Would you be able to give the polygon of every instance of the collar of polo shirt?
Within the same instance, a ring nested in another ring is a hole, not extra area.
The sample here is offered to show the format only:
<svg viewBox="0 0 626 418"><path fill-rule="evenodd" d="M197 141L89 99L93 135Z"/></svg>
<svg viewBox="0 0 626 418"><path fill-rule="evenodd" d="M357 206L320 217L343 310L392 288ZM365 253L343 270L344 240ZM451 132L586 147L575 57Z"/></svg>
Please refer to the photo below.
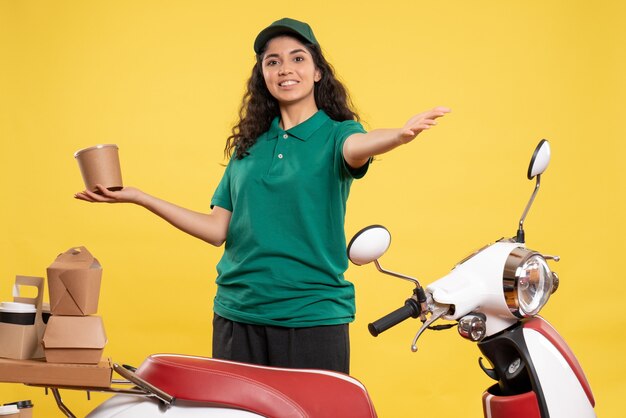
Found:
<svg viewBox="0 0 626 418"><path fill-rule="evenodd" d="M275 139L284 132L287 132L290 136L298 139L302 141L305 141L319 129L324 123L330 119L328 115L322 110L318 110L315 114L305 121L297 125L286 131L285 131L279 127L280 118L276 117L272 122L268 132L268 140Z"/></svg>

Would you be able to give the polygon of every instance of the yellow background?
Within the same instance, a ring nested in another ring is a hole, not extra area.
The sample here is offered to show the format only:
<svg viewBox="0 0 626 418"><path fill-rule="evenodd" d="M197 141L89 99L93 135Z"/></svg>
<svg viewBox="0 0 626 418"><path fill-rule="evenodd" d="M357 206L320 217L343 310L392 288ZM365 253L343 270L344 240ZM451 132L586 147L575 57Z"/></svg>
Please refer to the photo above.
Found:
<svg viewBox="0 0 626 418"><path fill-rule="evenodd" d="M369 128L400 126L410 115L436 105L450 106L454 112L410 145L380 157L364 180L355 182L347 214L347 236L372 222L386 225L393 234L393 245L382 261L385 267L417 276L426 284L441 276L470 251L504 235L511 236L534 185L525 178L528 161L537 141L549 138L554 156L526 225L529 247L563 257L554 267L561 277L561 287L542 314L561 332L579 358L595 393L599 417L620 417L626 390L624 354L624 230L624 122L626 9L619 1L411 1L281 2L0 0L0 300L9 300L14 275L41 275L59 252L83 244L102 262L104 272L99 311L110 339L105 353L118 362L138 365L149 353L170 352L209 355L215 267L222 251L181 233L137 206L90 205L72 198L83 187L73 151L99 143L119 144L125 182L192 209L205 211L223 170L223 146L235 117L253 61L252 41L261 28L284 15L309 21ZM477 367L478 349L454 331L424 334L417 355L408 349L419 322L409 321L375 339L366 332L367 323L399 306L412 290L407 283L379 275L372 266L350 267L347 275L357 285L358 319L352 326L352 374L367 386L381 417L438 416L482 416L480 395L491 382ZM37 417L61 416L42 389L0 383L0 403L32 398ZM105 397L97 393L89 403L81 393L63 395L76 414L82 416Z"/></svg>

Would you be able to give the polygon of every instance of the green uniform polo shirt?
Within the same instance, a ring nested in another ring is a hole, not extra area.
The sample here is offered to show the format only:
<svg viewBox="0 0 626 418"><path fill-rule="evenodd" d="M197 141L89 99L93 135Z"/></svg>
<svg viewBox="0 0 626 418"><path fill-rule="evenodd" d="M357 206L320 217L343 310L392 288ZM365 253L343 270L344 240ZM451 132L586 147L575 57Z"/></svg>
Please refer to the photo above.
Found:
<svg viewBox="0 0 626 418"><path fill-rule="evenodd" d="M278 117L273 121L269 130L260 136L243 159L231 159L211 201L212 206L219 206L232 212L224 253L217 267L217 292L213 307L217 314L228 319L249 324L300 327L343 324L355 320L354 287L342 276L348 265L344 227L346 203L353 178L359 178L366 174L368 164L356 170L350 169L343 159L342 149L346 138L355 133L365 132L361 124L354 121L336 122L321 110L306 121L286 131L280 129Z"/></svg>

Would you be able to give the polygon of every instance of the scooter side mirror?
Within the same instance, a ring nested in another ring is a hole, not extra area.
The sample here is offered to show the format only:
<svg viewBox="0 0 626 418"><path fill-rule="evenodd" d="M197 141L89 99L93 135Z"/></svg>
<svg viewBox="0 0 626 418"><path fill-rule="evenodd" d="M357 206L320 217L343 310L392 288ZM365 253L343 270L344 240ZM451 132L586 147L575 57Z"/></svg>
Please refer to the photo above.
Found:
<svg viewBox="0 0 626 418"><path fill-rule="evenodd" d="M533 179L535 176L540 175L546 170L549 163L551 155L549 142L545 139L542 139L537 146L534 152L529 165L527 176L529 180Z"/></svg>
<svg viewBox="0 0 626 418"><path fill-rule="evenodd" d="M527 204L525 209L519 222L519 225L516 236L516 242L521 243L525 243L525 233L523 228L523 224L530 208L531 207L538 192L540 185L541 174L545 172L550 161L551 152L549 143L546 139L542 139L536 147L530 162L527 174L527 178L531 180L536 177L536 185L529 201Z"/></svg>
<svg viewBox="0 0 626 418"><path fill-rule="evenodd" d="M380 258L386 252L390 245L391 241L391 237L390 233L384 226L378 225L371 225L361 230L355 234L349 243L347 249L347 255L351 262L358 266L370 263Z"/></svg>

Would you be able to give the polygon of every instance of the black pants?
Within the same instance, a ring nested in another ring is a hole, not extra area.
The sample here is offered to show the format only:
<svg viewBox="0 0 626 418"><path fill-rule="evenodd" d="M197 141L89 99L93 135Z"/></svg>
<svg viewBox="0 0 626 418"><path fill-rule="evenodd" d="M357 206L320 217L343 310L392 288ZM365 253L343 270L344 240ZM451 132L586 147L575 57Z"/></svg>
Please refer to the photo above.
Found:
<svg viewBox="0 0 626 418"><path fill-rule="evenodd" d="M245 324L232 321L215 314L213 321L213 358L277 367L296 368L311 368L337 371L349 374L349 359L350 353L348 324L302 328L288 328Z"/></svg>

